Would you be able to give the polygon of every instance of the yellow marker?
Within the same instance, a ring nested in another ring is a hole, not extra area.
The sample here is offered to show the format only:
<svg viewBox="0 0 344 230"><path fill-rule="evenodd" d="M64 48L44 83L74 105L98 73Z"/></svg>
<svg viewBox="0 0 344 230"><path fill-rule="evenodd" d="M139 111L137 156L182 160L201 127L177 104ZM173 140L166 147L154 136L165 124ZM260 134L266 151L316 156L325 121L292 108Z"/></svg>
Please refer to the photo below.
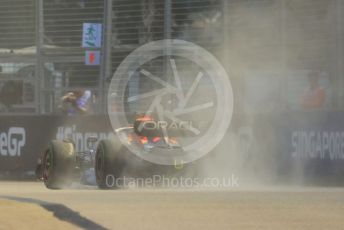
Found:
<svg viewBox="0 0 344 230"><path fill-rule="evenodd" d="M174 165L175 169L179 170L183 168L184 164L184 162L182 159L180 163L178 163L176 159L174 161Z"/></svg>

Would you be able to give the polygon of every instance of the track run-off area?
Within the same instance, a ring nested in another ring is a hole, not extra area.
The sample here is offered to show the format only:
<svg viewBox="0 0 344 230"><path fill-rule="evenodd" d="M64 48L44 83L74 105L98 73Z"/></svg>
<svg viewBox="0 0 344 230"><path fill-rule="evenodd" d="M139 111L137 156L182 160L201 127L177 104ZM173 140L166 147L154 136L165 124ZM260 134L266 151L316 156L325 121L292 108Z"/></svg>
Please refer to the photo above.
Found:
<svg viewBox="0 0 344 230"><path fill-rule="evenodd" d="M34 182L0 182L0 229L16 229L22 227L28 217L31 225L43 229L145 229L149 230L160 229L270 229L342 229L344 225L344 188L283 187L255 188L222 190L204 189L159 189L149 188L109 190L105 191L93 187L79 186L63 190L47 190L42 183ZM39 212L46 213L41 215L34 215Z"/></svg>

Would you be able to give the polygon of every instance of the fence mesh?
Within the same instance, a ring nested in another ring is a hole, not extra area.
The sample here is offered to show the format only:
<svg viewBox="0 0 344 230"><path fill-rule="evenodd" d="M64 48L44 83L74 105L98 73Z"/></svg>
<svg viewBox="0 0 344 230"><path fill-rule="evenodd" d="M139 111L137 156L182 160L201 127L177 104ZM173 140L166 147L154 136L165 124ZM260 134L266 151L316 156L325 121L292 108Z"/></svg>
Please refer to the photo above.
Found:
<svg viewBox="0 0 344 230"><path fill-rule="evenodd" d="M111 77L125 57L138 47L149 42L164 39L179 39L192 42L206 49L219 59L230 74L237 103L252 110L274 111L289 108L298 109L300 104L298 100L307 84L306 74L311 71L320 71L322 78L322 85L327 89L327 108L342 108L344 94L341 89L344 81L341 77L343 73L343 30L341 26L344 21L344 4L339 0L306 0L300 1L272 0L123 0L5 0L0 2L0 26L2 33L0 39L0 109L2 113L52 114L58 112L62 96L67 92L78 89L87 89L92 91L93 113L106 113L107 91ZM102 46L93 48L82 47L83 31L83 23L95 23L102 24ZM149 67L154 74L166 79L171 74L167 59L161 58L148 63ZM97 65L86 64L87 60L86 51L99 51L100 61ZM144 91L152 85L138 78L131 86L138 90ZM192 75L194 70L187 71L188 63L175 59L187 75Z"/></svg>

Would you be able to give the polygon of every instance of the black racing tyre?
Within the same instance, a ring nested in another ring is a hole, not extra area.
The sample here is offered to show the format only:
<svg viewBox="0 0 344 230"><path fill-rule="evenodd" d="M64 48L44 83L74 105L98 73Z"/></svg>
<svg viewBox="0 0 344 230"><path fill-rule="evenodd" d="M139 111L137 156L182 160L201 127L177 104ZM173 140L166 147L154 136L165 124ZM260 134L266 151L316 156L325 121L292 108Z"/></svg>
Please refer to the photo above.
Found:
<svg viewBox="0 0 344 230"><path fill-rule="evenodd" d="M43 155L42 164L42 174L44 183L47 188L52 189L60 189L67 186L71 184L71 180L75 167L75 153L73 144L71 142L54 140L49 143L49 147Z"/></svg>
<svg viewBox="0 0 344 230"><path fill-rule="evenodd" d="M117 138L114 138L110 140L101 140L98 145L96 152L95 165L96 183L100 189L115 189L119 187L118 179L121 177L125 162L122 157L122 152L124 148L121 143Z"/></svg>

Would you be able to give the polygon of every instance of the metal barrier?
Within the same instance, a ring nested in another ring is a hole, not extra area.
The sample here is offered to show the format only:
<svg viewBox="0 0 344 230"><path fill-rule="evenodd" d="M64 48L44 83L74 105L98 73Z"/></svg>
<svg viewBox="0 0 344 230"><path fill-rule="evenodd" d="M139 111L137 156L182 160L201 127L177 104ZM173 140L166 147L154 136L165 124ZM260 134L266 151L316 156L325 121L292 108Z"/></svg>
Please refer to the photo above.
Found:
<svg viewBox="0 0 344 230"><path fill-rule="evenodd" d="M168 38L190 41L203 47L214 54L231 74L231 79L235 89L239 104L245 104L250 86L260 84L264 85L256 94L270 97L280 110L287 108L290 100L296 100L290 95L297 95L292 86L300 79L294 79L292 75L304 75L302 71L320 70L328 80L329 94L329 108L342 108L344 94L342 89L343 83L343 32L341 25L344 20L343 12L344 6L341 0L287 1L257 0L253 1L223 0L101 0L20 0L16 1L4 0L0 5L2 35L0 39L0 66L2 70L0 84L4 85L7 81L21 79L23 86L20 93L20 100L8 106L3 102L2 114L48 114L55 113L60 99L64 92L79 88L92 90L95 97L94 113L106 113L107 89L111 78L118 66L128 54L138 47L148 42ZM101 46L85 47L82 42L85 23L101 24ZM16 66L31 66L26 76L20 77ZM151 66L164 64L164 59ZM13 66L11 72L6 72L9 66ZM163 65L162 73L166 72L166 65ZM88 63L88 58L92 58L92 63ZM263 106L261 110L270 110Z"/></svg>
<svg viewBox="0 0 344 230"><path fill-rule="evenodd" d="M10 65L31 65L31 72L21 79L23 86L20 90L21 98L18 103L7 106L1 112L5 114L11 113L46 114L55 113L61 97L64 93L74 89L91 89L96 98L94 113L104 113L106 109L106 98L109 81L117 67L126 56L136 48L150 41L158 40L166 38L177 38L196 42L209 48L220 44L219 42L209 41L201 37L202 25L194 21L202 21L201 14L209 9L209 0L179 1L169 1L140 0L134 1L112 0L95 0L89 1L75 0L71 1L63 0L21 0L20 4L9 1L0 3L0 9L4 19L1 23L5 25L8 30L0 40L1 48L0 60L5 69ZM102 35L101 46L84 48L82 44L84 23L96 23L102 25L101 31ZM100 61L94 65L88 65L86 51L99 51ZM3 77L0 82L5 82L16 79L17 70L13 69L8 79ZM221 14L215 14L211 20L220 21ZM221 1L215 1L219 11ZM17 15L12 16L4 12L10 12Z"/></svg>

